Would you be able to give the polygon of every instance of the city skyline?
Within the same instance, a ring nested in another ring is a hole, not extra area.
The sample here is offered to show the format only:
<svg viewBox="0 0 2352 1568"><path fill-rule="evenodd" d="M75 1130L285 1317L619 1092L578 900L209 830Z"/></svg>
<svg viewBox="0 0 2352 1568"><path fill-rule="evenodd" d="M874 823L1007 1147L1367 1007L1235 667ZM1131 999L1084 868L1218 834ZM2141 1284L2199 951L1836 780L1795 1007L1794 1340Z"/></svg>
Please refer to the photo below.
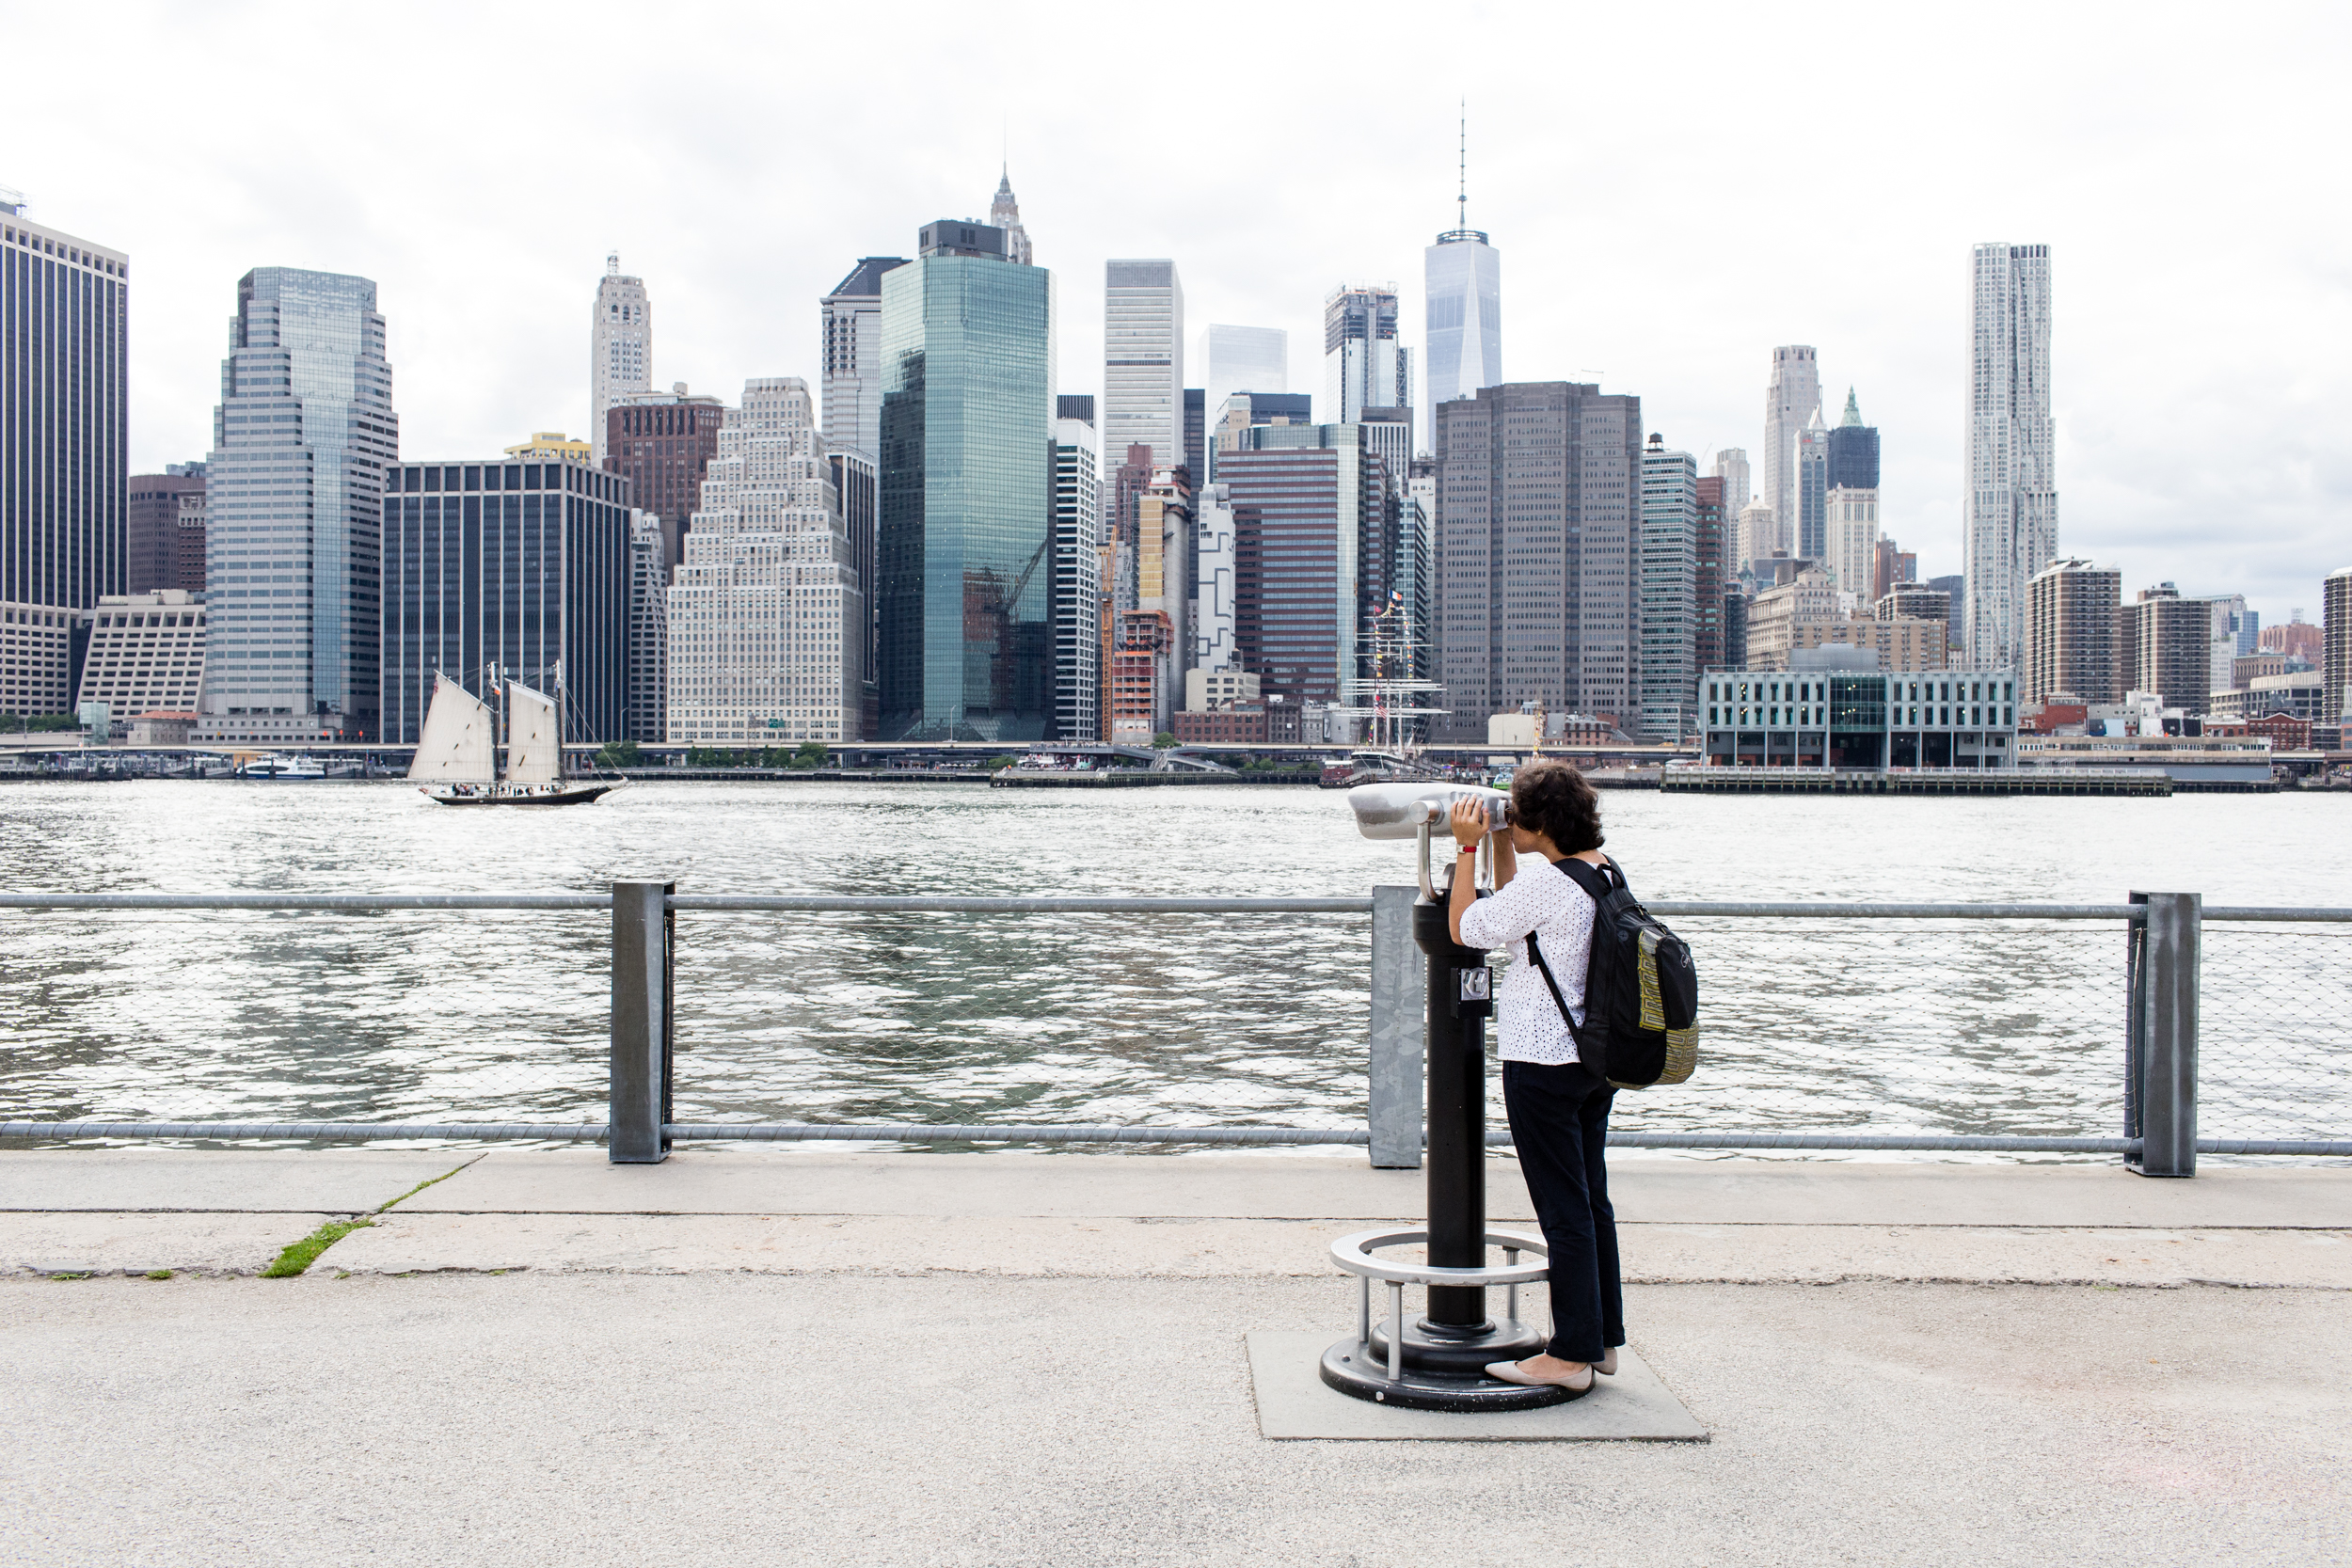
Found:
<svg viewBox="0 0 2352 1568"><path fill-rule="evenodd" d="M1100 361L1098 269L1112 255L1173 255L1184 271L1188 318L1287 328L1293 386L1316 386L1321 297L1345 277L1398 279L1407 339L1423 346L1419 254L1454 217L1459 96L1473 100L1480 167L1472 216L1513 254L1510 374L1641 388L1652 423L1708 470L1719 447L1756 449L1756 364L1777 342L1816 343L1835 385L1860 384L1889 439L1886 531L1922 548L1922 578L1958 569L1967 247L2001 235L2052 245L2068 274L2057 337L2058 453L2070 499L2062 548L2203 592L2245 592L2268 620L2315 596L2352 474L2326 451L2352 370L2298 362L2291 323L2338 307L2344 285L2315 261L2340 220L2287 196L2310 183L2320 92L2296 88L2344 24L2312 10L2309 52L2261 60L2234 33L2192 59L2160 11L2123 40L2073 17L2051 21L2023 61L1931 20L1807 45L1808 70L1856 69L1840 155L1876 194L1872 229L1856 244L1823 244L1723 111L1660 120L1605 76L1587 83L1599 135L1549 125L1527 81L1556 24L1535 17L1513 27L1529 49L1489 55L1448 44L1417 71L1427 90L1400 105L1377 163L1271 166L1241 183L1203 164L1192 140L1112 115L1114 75L1073 71L1014 115L923 123L821 83L804 103L810 144L687 132L561 103L522 110L488 89L486 59L512 40L550 63L582 60L586 43L483 18L484 62L446 61L436 80L480 110L465 125L358 123L326 112L328 81L278 62L290 107L326 127L301 147L231 125L200 141L167 136L152 111L12 148L0 182L29 191L33 218L134 254L132 472L199 456L218 360L217 298L256 264L368 275L381 284L417 451L488 451L547 427L588 436L578 323L612 248L663 302L658 386L733 387L755 372L819 372L814 301L862 254L904 252L907 225L937 213L980 217L1006 156L1030 223L1069 290L1060 316L1060 385ZM1331 71L1311 79L1274 64L1305 26L1274 20L1260 58L1237 63L1182 39L1170 57L1226 99L1247 95L1268 134L1307 129L1381 30L1336 42ZM1797 43L1732 13L1664 31L1606 22L1591 48L1661 38L1683 54L1694 101L1778 69ZM230 63L227 28L193 15L163 19L118 61L127 96ZM912 91L1007 61L1010 44L967 26L921 49L894 78ZM2025 115L1959 132L1963 84L1989 78L2015 95L2065 90L2086 112L2058 122ZM483 148L557 138L577 149L524 220L509 174ZM695 90L727 124L747 113L704 84L702 55L655 40L640 64L649 91ZM1652 231L1704 191L1710 231L1742 243L1677 249L1591 244L1594 234ZM2213 254L2169 243L2182 205L2242 234L2225 290ZM28 12L11 24L26 50L72 51L51 21ZM1859 68L1931 45L1950 67L1929 75ZM722 198L741 179L770 181L770 212L744 215ZM21 84L33 115L71 104L63 78ZM2269 456L2253 488L2218 452L2262 442ZM265 25L251 38L259 70L295 40ZM396 38L369 45L394 71L419 48ZM1082 47L1120 48L1119 25ZM2195 365L2163 343L2200 341ZM1152 200L1099 199L1149 185ZM2092 190L2068 171L2097 162Z"/></svg>

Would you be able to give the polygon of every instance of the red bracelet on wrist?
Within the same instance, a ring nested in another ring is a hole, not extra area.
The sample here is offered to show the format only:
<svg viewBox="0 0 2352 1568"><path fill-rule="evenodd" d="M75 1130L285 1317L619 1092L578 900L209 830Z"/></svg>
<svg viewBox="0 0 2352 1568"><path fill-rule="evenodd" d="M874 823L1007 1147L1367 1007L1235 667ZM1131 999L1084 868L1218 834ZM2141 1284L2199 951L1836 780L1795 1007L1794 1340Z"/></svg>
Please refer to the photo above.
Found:
<svg viewBox="0 0 2352 1568"><path fill-rule="evenodd" d="M1458 845L1458 852L1466 854L1474 854L1478 848L1478 845L1474 843L1467 845Z"/></svg>

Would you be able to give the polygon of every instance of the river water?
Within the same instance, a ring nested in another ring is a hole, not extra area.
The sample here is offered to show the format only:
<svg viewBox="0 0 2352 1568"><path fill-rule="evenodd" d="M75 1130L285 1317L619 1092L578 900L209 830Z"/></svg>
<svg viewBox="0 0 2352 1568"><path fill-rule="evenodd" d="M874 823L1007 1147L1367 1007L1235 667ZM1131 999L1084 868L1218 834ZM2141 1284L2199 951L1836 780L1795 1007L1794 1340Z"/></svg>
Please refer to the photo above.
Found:
<svg viewBox="0 0 2352 1568"><path fill-rule="evenodd" d="M677 1119L1361 1125L1369 917L796 915L681 914L678 924ZM637 784L586 809L453 812L398 784L173 782L0 786L7 887L63 891L593 891L618 878L675 879L681 890L863 894L1351 895L1411 879L1411 846L1359 839L1339 794L1279 785L1013 792L968 784ZM167 1119L602 1120L609 920L602 913L320 914L0 911L0 1117ZM1702 972L1703 1065L1690 1085L1620 1096L1619 1127L2112 1134L2120 1131L2125 939L2120 923L1681 921ZM1603 797L1610 848L1650 899L2122 902L2129 890L2200 891L2215 904L2352 904L2352 797L2188 795L2169 800L1715 798L1618 791ZM2206 927L2201 1132L2212 1136L2352 1136L2352 927Z"/></svg>

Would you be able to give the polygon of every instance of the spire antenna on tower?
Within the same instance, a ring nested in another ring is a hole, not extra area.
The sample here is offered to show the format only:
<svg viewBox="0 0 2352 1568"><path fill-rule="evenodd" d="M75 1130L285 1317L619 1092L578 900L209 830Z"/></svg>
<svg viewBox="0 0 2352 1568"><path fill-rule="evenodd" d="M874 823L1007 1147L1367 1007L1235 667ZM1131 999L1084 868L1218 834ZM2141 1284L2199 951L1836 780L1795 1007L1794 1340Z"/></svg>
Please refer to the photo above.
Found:
<svg viewBox="0 0 2352 1568"><path fill-rule="evenodd" d="M1457 198L1457 230L1467 230L1467 114L1466 96L1460 101L1459 150L1459 192Z"/></svg>

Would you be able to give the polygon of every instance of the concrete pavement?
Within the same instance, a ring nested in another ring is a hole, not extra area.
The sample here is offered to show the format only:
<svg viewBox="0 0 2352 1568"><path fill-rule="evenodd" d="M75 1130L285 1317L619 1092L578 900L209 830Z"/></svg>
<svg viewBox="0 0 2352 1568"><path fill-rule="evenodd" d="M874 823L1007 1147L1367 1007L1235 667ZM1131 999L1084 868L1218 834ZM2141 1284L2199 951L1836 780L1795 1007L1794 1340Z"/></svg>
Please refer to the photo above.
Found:
<svg viewBox="0 0 2352 1568"><path fill-rule="evenodd" d="M1634 1287L1628 1301L1634 1345L1712 1435L1707 1444L1553 1445L1265 1441L1255 1428L1244 1336L1347 1321L1352 1292L1339 1279L1062 1279L838 1275L361 1275L297 1280L0 1280L0 1370L11 1401L0 1454L0 1534L11 1557L61 1563L304 1564L350 1561L1006 1565L1267 1563L1323 1565L1828 1563L2303 1564L2346 1560L2352 1321L2336 1292L1881 1285Z"/></svg>
<svg viewBox="0 0 2352 1568"><path fill-rule="evenodd" d="M2321 1562L2352 1552L2352 1172L2304 1167L2217 1169L2192 1181L2146 1181L2107 1166L1617 1160L1632 1347L1710 1434L1707 1445L1267 1442L1252 1400L1247 1336L1351 1330L1355 1288L1323 1262L1332 1236L1420 1213L1420 1178L1316 1156L890 1155L808 1148L686 1149L662 1167L611 1167L597 1149L195 1151L0 1149L0 1337L12 1416L0 1445L0 1533L13 1555L66 1562L639 1561L692 1552L709 1560L829 1564L1623 1562ZM246 1278L327 1217L372 1216L296 1280ZM1495 1219L1525 1220L1516 1167L1494 1160L1487 1183Z"/></svg>

